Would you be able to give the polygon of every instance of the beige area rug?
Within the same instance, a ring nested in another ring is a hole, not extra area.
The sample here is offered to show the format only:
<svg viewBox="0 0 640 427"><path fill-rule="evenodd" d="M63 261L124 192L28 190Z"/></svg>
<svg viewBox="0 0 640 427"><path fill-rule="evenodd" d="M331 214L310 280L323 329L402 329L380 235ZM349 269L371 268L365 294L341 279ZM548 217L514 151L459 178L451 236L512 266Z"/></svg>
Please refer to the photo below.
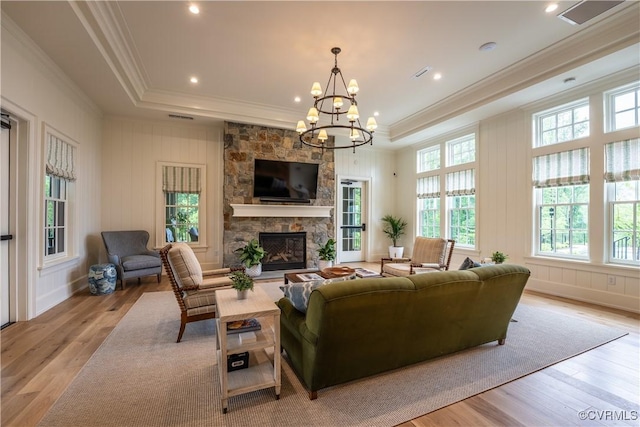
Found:
<svg viewBox="0 0 640 427"><path fill-rule="evenodd" d="M625 335L611 328L520 304L510 326L506 345L489 344L448 356L320 391L317 400L311 401L287 362L283 360L281 399L276 401L273 388L230 398L228 414L222 414L218 376L215 364L215 330L213 320L188 324L182 343L175 343L179 322L179 310L171 292L144 293L88 362L65 392L41 421L41 426L318 426L390 426L404 422L531 373ZM276 299L278 294L277 283L260 283Z"/></svg>

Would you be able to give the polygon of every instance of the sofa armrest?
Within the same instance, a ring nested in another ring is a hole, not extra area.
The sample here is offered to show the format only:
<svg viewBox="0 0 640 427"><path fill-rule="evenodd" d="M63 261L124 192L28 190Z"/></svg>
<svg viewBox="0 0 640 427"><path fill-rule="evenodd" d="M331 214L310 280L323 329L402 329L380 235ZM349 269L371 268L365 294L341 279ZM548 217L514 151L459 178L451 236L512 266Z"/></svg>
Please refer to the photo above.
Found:
<svg viewBox="0 0 640 427"><path fill-rule="evenodd" d="M281 298L277 304L281 310L281 322L287 323L294 329L308 342L316 346L319 337L308 329L306 323L306 316L295 308L288 298Z"/></svg>

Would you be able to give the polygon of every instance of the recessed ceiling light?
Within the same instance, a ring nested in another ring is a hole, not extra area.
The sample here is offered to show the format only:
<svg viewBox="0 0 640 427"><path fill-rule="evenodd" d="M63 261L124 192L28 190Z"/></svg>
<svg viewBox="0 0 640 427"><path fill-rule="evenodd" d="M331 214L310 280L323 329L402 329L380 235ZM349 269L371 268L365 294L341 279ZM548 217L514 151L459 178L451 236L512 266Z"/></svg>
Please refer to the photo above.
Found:
<svg viewBox="0 0 640 427"><path fill-rule="evenodd" d="M434 73L433 79L436 80L440 80L442 77L441 73L436 73L435 75Z"/></svg>
<svg viewBox="0 0 640 427"><path fill-rule="evenodd" d="M294 99L294 102L298 103L301 102L301 98L298 96L297 95Z"/></svg>
<svg viewBox="0 0 640 427"><path fill-rule="evenodd" d="M193 14L199 14L200 11L198 6L194 4L193 4L189 6L189 11Z"/></svg>
<svg viewBox="0 0 640 427"><path fill-rule="evenodd" d="M480 52L481 51L490 51L494 50L497 46L497 43L495 42L488 42L483 44L479 47Z"/></svg>
<svg viewBox="0 0 640 427"><path fill-rule="evenodd" d="M196 84L194 83L198 83L198 78L196 77L191 77L190 80L190 82Z"/></svg>
<svg viewBox="0 0 640 427"><path fill-rule="evenodd" d="M558 8L558 4L556 3L551 3L545 8L545 12L550 13L554 11Z"/></svg>
<svg viewBox="0 0 640 427"><path fill-rule="evenodd" d="M379 116L379 112L377 111L376 111L372 114L377 117Z"/></svg>

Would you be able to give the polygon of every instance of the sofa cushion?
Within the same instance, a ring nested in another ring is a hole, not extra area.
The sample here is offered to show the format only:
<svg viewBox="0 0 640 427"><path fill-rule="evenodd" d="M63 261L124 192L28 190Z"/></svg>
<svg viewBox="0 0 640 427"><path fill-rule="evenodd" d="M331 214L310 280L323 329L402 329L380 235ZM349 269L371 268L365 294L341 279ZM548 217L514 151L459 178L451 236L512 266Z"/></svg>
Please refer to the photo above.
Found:
<svg viewBox="0 0 640 427"><path fill-rule="evenodd" d="M303 313L306 313L310 295L313 290L321 286L342 281L355 279L355 276L346 276L339 278L292 283L281 285L280 288L283 292L285 297L289 299L294 307L299 311Z"/></svg>
<svg viewBox="0 0 640 427"><path fill-rule="evenodd" d="M467 257L460 266L458 270L466 270L471 268L480 267L482 267L480 263L474 261L468 257Z"/></svg>
<svg viewBox="0 0 640 427"><path fill-rule="evenodd" d="M202 269L192 249L185 243L175 243L168 252L168 258L174 272L176 280L181 288L186 287L194 287L199 286L203 283Z"/></svg>

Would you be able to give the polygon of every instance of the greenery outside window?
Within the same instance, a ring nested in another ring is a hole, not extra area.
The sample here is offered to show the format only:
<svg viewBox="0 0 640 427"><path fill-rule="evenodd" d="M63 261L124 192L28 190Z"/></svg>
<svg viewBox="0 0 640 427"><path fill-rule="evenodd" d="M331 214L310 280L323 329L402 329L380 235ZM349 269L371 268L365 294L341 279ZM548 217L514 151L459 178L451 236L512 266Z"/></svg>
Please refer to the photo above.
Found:
<svg viewBox="0 0 640 427"><path fill-rule="evenodd" d="M604 93L605 106L605 114L607 131L611 132L640 125L640 82L636 82Z"/></svg>
<svg viewBox="0 0 640 427"><path fill-rule="evenodd" d="M566 151L539 156L533 159L533 184L536 189L537 229L537 242L536 253L541 255L587 259L589 255L588 215L589 203L589 150L584 148Z"/></svg>
<svg viewBox="0 0 640 427"><path fill-rule="evenodd" d="M607 183L607 199L609 207L609 223L610 243L608 253L609 262L621 264L640 265L640 138L612 143L605 145L605 179Z"/></svg>
<svg viewBox="0 0 640 427"><path fill-rule="evenodd" d="M61 178L50 174L46 174L44 187L45 195L45 257L62 256L66 254L67 228L67 220L68 216L67 211L68 203L67 180Z"/></svg>
<svg viewBox="0 0 640 427"><path fill-rule="evenodd" d="M471 133L452 139L446 140L436 145L417 151L417 234L426 237L442 237L455 239L457 247L475 248L476 244L475 186L476 134ZM442 168L441 159L446 159L446 165Z"/></svg>
<svg viewBox="0 0 640 427"><path fill-rule="evenodd" d="M200 167L177 166L162 165L162 186L164 197L164 243L179 242L186 242L193 243L200 242L200 224L202 208L202 171Z"/></svg>
<svg viewBox="0 0 640 427"><path fill-rule="evenodd" d="M534 143L534 147L540 147L569 141L581 138L588 137L590 132L589 111L589 100L587 98L535 114L534 119L535 134Z"/></svg>

